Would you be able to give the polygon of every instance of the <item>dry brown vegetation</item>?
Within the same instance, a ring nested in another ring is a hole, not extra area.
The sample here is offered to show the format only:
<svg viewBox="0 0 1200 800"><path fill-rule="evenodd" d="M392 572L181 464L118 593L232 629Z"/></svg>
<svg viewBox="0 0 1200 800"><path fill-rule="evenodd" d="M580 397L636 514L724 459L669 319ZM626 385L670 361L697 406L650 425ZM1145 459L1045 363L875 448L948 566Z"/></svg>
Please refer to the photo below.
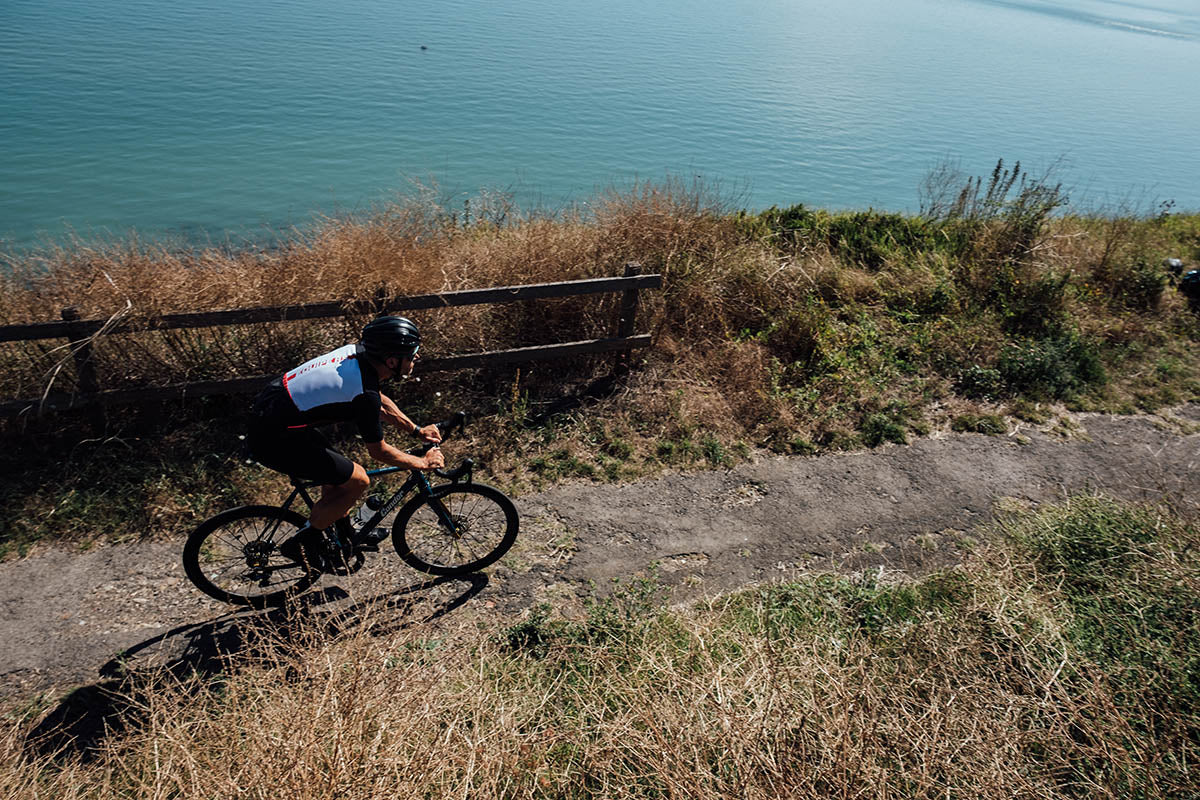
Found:
<svg viewBox="0 0 1200 800"><path fill-rule="evenodd" d="M370 608L337 632L300 617L261 618L254 652L231 656L215 672L135 675L115 696L119 726L88 744L27 736L37 718L4 722L0 745L0 795L27 798L362 798L396 797L793 798L866 797L945 798L1180 798L1200 792L1196 606L1200 593L1196 530L1164 510L1084 498L1005 522L1003 542L971 556L963 566L911 583L879 575L819 575L733 594L687 610L664 610L653 578L632 581L570 620L543 606L500 634L487 622L407 627L394 608Z"/></svg>
<svg viewBox="0 0 1200 800"><path fill-rule="evenodd" d="M1200 267L1200 215L1055 215L1064 201L1057 187L998 165L991 181L971 181L918 217L868 212L834 214L800 207L739 214L707 187L671 182L609 194L552 218L521 216L497 196L462 214L421 197L361 219L332 219L269 250L180 250L134 241L103 248L82 243L34 257L11 258L0 271L0 324L56 319L66 305L88 318L132 318L170 312L345 299L615 275L631 260L665 276L664 290L645 293L639 328L653 332L656 346L602 398L585 391L611 369L611 360L598 358L532 365L516 370L433 376L397 389L404 407L427 419L464 406L484 419L469 444L503 484L516 489L569 476L619 480L674 465L727 465L755 447L787 453L869 446L951 426L962 415L1044 414L1048 404L1112 411L1150 410L1200 397L1200 366L1193 348L1200 327L1161 265L1167 255ZM0 422L9 470L22 477L1 491L13 518L0 540L8 545L47 535L144 534L194 524L196 517L261 491L263 481L233 461L244 398L113 412L104 431L92 431L87 416L27 414ZM95 362L104 387L115 388L279 372L318 352L354 339L365 317L344 320L104 335L95 342ZM614 331L618 299L612 296L438 311L417 315L433 355L604 336ZM0 344L0 398L31 397L73 386L73 364L61 342Z"/></svg>

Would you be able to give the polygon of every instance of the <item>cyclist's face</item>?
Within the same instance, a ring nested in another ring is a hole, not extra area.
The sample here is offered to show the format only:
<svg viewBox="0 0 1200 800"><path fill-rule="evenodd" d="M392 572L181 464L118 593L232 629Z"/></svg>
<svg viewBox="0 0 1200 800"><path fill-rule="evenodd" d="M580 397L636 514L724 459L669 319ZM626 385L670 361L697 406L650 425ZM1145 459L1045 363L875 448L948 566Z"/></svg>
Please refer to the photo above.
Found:
<svg viewBox="0 0 1200 800"><path fill-rule="evenodd" d="M416 363L420 358L419 347L410 355L399 357L395 359L397 365L393 371L398 375L404 377L411 375Z"/></svg>

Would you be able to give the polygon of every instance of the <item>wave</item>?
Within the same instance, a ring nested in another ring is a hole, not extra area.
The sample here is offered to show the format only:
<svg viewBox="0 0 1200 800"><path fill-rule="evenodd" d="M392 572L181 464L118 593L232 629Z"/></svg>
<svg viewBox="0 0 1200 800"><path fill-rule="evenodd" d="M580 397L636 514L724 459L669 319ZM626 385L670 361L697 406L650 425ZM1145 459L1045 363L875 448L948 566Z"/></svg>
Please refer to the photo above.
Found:
<svg viewBox="0 0 1200 800"><path fill-rule="evenodd" d="M1197 40L1197 35L1186 30L1170 29L1156 26L1151 23L1113 17L1079 8L1065 7L1061 4L1031 1L1011 0L976 0L982 3L1052 16L1084 23L1127 31L1138 34L1158 36L1181 40ZM1141 8L1164 13L1183 13L1176 11L1170 11L1143 6L1121 3L1122 8ZM1188 28L1197 27L1197 20L1181 19L1178 21Z"/></svg>

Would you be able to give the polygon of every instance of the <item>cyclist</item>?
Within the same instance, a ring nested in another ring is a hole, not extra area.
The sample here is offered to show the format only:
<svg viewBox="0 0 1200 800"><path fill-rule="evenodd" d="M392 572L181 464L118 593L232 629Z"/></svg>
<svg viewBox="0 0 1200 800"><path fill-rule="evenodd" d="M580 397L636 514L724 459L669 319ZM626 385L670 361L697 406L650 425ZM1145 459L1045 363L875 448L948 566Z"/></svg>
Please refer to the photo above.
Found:
<svg viewBox="0 0 1200 800"><path fill-rule="evenodd" d="M338 535L331 527L353 507L370 483L364 467L337 451L315 426L353 421L372 458L389 465L418 470L428 470L445 466L441 452L436 446L421 457L408 454L384 441L383 420L434 445L442 440L436 425L418 426L379 390L379 383L395 377L410 377L419 356L420 337L416 324L403 317L386 315L376 318L364 327L360 341L337 349L306 362L274 380L255 398L247 438L250 455L263 465L293 477L322 483L321 497L311 510L309 520L297 533L280 544L280 554L298 563L320 564L324 530L330 529L332 543L338 543Z"/></svg>
<svg viewBox="0 0 1200 800"><path fill-rule="evenodd" d="M1181 277L1178 288L1188 300L1189 308L1194 312L1200 313L1200 270L1190 270Z"/></svg>

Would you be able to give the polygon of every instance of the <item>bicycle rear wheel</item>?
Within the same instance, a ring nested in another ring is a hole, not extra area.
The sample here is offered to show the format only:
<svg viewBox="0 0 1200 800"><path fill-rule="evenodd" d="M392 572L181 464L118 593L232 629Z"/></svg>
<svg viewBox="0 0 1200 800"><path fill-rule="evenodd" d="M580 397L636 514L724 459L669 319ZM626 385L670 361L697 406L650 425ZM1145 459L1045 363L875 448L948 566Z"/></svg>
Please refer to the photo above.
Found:
<svg viewBox="0 0 1200 800"><path fill-rule="evenodd" d="M277 547L304 525L306 519L298 513L273 506L243 506L220 513L203 523L189 535L183 551L183 563L187 576L201 591L221 601L261 608L279 603L307 589L321 574L318 569L310 569L280 554Z"/></svg>
<svg viewBox="0 0 1200 800"><path fill-rule="evenodd" d="M399 556L414 569L434 575L462 575L477 571L499 560L511 547L518 533L519 523L517 511L512 501L499 490L483 484L448 484L436 487L430 497L418 496L401 508L393 525L392 542Z"/></svg>

